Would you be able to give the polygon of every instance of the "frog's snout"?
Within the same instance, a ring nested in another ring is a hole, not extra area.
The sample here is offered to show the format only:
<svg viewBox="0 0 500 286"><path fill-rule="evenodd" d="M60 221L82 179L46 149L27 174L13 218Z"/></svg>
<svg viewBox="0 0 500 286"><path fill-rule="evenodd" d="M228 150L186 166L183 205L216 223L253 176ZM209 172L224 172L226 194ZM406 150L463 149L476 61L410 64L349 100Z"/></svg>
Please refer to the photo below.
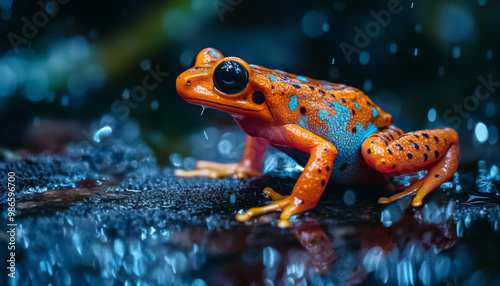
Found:
<svg viewBox="0 0 500 286"><path fill-rule="evenodd" d="M192 82L189 77L184 76L183 77L184 73L180 75L179 75L176 80L176 89L180 96L185 97L187 93L189 87L191 87L192 83Z"/></svg>

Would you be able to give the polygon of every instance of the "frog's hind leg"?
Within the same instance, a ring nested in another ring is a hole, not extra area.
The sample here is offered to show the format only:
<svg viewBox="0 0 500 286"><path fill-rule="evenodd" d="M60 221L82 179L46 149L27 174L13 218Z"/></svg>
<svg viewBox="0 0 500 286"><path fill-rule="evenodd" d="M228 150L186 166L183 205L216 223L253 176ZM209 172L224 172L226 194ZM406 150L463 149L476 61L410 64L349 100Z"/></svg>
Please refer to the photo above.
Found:
<svg viewBox="0 0 500 286"><path fill-rule="evenodd" d="M367 138L362 145L362 153L363 157L368 164L380 172L392 175L410 174L423 170L428 170L427 174L419 180L413 183L403 191L388 198L381 198L378 203L387 203L415 193L417 193L413 200L412 205L416 207L422 205L422 199L433 190L451 178L458 168L459 154L459 150L458 135L455 130L449 128L417 131L414 132L404 133L399 128L392 127L381 130Z"/></svg>

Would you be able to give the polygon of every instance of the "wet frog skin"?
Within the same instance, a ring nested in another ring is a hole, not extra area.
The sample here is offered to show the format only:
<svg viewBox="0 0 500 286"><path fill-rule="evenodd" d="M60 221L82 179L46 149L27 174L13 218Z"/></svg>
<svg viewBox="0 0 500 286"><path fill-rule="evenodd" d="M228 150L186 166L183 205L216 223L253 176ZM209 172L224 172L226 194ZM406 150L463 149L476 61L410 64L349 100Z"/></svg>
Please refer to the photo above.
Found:
<svg viewBox="0 0 500 286"><path fill-rule="evenodd" d="M229 112L248 137L243 157L240 163L227 164L199 161L193 171L176 170L176 175L185 177L202 176L217 178L228 176L243 178L259 175L267 144L281 149L305 167L295 185L291 195L283 196L268 188L263 191L274 200L270 205L253 208L235 217L242 222L261 214L281 210L279 227L289 227L289 217L315 207L329 180L345 184L379 183L391 177L423 170L429 171L424 177L414 181L401 192L387 198L380 198L378 202L384 204L415 193L412 203L414 207L422 206L422 198L451 178L458 168L459 154L458 133L450 128L405 132L394 126L392 116L377 106L361 90L341 84L332 83L249 64L237 57L225 57L216 49L206 48L197 55L194 66L183 73L176 80L177 91L188 102Z"/></svg>

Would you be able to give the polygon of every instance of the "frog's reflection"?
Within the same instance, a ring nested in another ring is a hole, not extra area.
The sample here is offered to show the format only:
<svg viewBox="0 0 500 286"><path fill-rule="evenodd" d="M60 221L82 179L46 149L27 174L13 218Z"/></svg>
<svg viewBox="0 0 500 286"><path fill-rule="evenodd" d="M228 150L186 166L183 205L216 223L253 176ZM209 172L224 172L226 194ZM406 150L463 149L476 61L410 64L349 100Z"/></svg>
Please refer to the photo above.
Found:
<svg viewBox="0 0 500 286"><path fill-rule="evenodd" d="M296 238L308 253L308 266L318 274L332 275L338 283L340 279L343 284L357 284L365 280L373 269L372 264L374 251L386 258L392 255L393 251L402 252L411 248L414 253L419 251L423 254L430 249L440 250L449 249L457 243L456 226L454 218L450 216L445 220L438 223L431 223L423 220L420 212L413 212L407 211L399 221L394 223L390 227L385 227L381 224L370 227L365 226L361 227L329 227L328 235L324 232L316 219L310 216L307 220L299 221L293 230ZM349 268L348 264L352 266L350 275L337 275L337 270ZM352 254L357 252L354 258Z"/></svg>
<svg viewBox="0 0 500 286"><path fill-rule="evenodd" d="M431 261L440 261L435 257L440 250L451 248L457 243L456 226L453 216L436 223L426 222L421 210L403 212L402 218L388 227L373 222L339 225L333 220L322 220L321 225L313 214L307 214L292 222L292 229L282 230L268 223L276 220L275 216L263 216L255 223L249 225L237 224L226 229L210 230L203 228L191 228L189 232L180 231L172 234L170 242L180 247L195 243L202 248L205 255L215 261L209 265L202 265L196 275L211 285L231 285L296 284L300 283L313 284L327 284L331 282L342 285L350 285L364 282L373 282L372 278L368 279L370 273L374 273L374 278L384 283L391 279L401 279L399 272L395 273L395 269L409 267L413 274L426 258ZM422 277L428 281L443 281L446 277L436 277L435 270L433 276ZM406 284L414 283L414 274ZM428 263L426 267L434 267Z"/></svg>

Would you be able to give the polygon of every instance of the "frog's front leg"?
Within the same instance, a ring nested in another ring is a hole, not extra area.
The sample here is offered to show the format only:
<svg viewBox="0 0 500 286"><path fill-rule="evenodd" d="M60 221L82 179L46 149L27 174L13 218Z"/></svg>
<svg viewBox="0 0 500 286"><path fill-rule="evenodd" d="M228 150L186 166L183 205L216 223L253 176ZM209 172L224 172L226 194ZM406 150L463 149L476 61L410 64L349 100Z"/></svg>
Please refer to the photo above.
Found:
<svg viewBox="0 0 500 286"><path fill-rule="evenodd" d="M260 176L261 174L260 169L267 145L264 141L259 138L248 136L242 160L238 163L233 163L227 164L204 161L198 161L196 165L196 169L192 171L176 170L174 175L185 177L205 176L211 178L220 178L228 176L235 176L238 178L246 178L250 176Z"/></svg>
<svg viewBox="0 0 500 286"><path fill-rule="evenodd" d="M290 227L289 218L294 215L313 208L317 203L323 192L330 177L334 161L337 154L337 149L329 142L309 131L295 124L292 124L284 126L274 134L274 137L280 138L281 142L276 143L301 150L310 154L310 158L295 185L291 195L283 198L280 197L268 205L261 207L252 208L242 214L239 214L235 217L240 221L247 221L256 216L273 211L281 210L280 220L278 224L279 227Z"/></svg>
<svg viewBox="0 0 500 286"><path fill-rule="evenodd" d="M388 198L380 198L379 203L385 204L411 194L416 194L411 205L417 207L422 205L422 199L429 193L451 178L458 168L459 156L459 148L458 135L456 131L450 128L417 131L404 134L400 129L391 127L380 131L367 138L362 145L362 153L363 157L368 164L382 173L387 173L392 176L404 174L409 174L424 170L428 171L426 175L419 180L413 182L403 191Z"/></svg>

